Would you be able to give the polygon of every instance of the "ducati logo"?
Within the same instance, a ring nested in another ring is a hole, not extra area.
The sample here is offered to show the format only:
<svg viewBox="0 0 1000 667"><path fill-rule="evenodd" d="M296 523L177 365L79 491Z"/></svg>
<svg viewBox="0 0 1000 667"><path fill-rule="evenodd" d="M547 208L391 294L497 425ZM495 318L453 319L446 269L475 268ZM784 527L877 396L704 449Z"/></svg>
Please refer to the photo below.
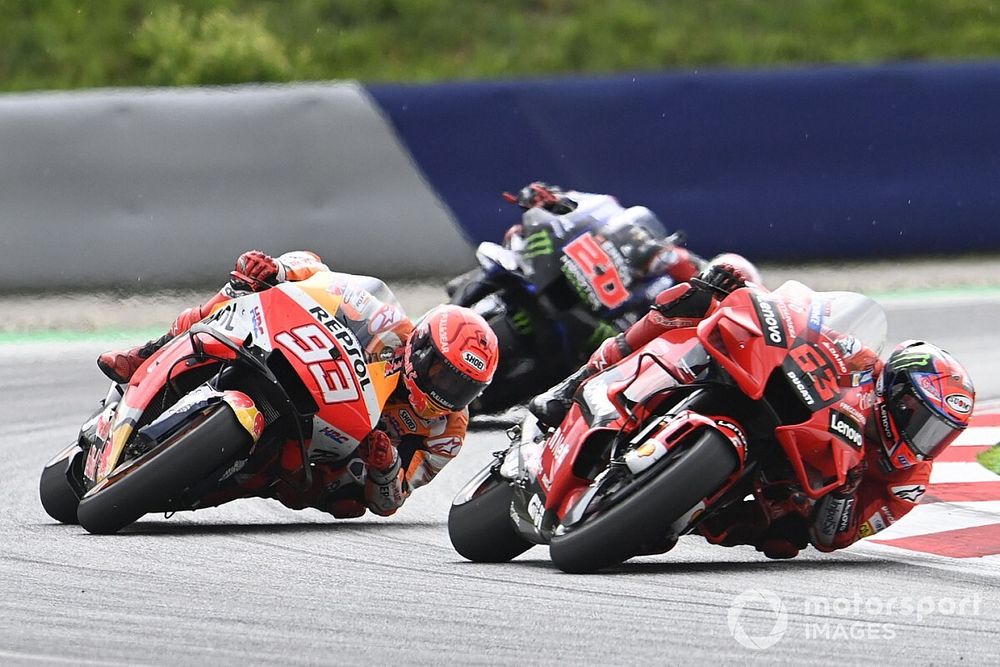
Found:
<svg viewBox="0 0 1000 667"><path fill-rule="evenodd" d="M809 406L815 405L815 400L800 378L792 371L788 371L786 375L792 383L801 396L804 402Z"/></svg>

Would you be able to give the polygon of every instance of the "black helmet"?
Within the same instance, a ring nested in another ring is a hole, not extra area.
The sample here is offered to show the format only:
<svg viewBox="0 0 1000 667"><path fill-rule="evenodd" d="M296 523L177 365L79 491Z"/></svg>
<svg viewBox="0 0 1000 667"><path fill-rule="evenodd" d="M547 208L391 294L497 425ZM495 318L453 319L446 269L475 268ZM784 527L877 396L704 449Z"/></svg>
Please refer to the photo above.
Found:
<svg viewBox="0 0 1000 667"><path fill-rule="evenodd" d="M920 461L934 458L953 441L968 425L974 405L975 391L967 370L947 352L936 346L923 341L909 340L898 345L888 359L880 375L876 389L876 409L888 466L893 469L906 469Z"/></svg>
<svg viewBox="0 0 1000 667"><path fill-rule="evenodd" d="M599 234L612 242L622 255L635 275L640 276L646 273L651 261L665 246L666 229L656 215L645 206L632 206L612 216L604 226L599 230Z"/></svg>

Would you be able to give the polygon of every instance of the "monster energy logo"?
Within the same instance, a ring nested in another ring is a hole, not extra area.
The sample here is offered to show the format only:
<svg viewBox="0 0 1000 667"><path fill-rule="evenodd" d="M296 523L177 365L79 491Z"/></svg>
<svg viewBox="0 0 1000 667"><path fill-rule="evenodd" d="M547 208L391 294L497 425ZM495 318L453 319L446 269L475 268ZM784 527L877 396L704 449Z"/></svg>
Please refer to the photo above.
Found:
<svg viewBox="0 0 1000 667"><path fill-rule="evenodd" d="M931 360L931 356L926 353L905 353L900 355L893 360L891 365L893 369L897 371L924 368L930 366Z"/></svg>
<svg viewBox="0 0 1000 667"><path fill-rule="evenodd" d="M618 330L606 323L602 322L597 325L597 326L588 340L588 346L591 350L595 349L606 339L616 335Z"/></svg>
<svg viewBox="0 0 1000 667"><path fill-rule="evenodd" d="M517 311L511 318L512 323L519 334L525 335L531 333L533 326L530 317L523 311Z"/></svg>
<svg viewBox="0 0 1000 667"><path fill-rule="evenodd" d="M523 252L523 256L528 259L552 254L554 250L553 242L547 231L543 230L530 235L525 238L525 246Z"/></svg>

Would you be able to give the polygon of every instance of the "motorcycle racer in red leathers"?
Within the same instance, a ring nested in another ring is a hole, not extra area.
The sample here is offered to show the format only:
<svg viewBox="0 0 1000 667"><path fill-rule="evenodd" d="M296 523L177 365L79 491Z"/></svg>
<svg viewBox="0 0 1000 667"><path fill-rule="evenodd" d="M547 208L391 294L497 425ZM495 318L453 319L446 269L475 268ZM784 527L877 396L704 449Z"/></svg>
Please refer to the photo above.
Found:
<svg viewBox="0 0 1000 667"><path fill-rule="evenodd" d="M792 558L810 543L824 553L841 549L887 528L915 507L929 482L933 461L967 426L973 410L975 391L967 370L946 351L924 341L909 340L899 344L884 362L875 353L847 337L838 342L851 366L870 387L853 406L841 402L839 407L862 426L861 431L846 434L865 448L865 459L849 473L846 484L816 501L792 497L792 501L813 503L808 520L797 512L766 511L757 500L738 502L703 520L698 530L709 542L726 546L751 545L771 558ZM745 273L732 266L714 265L689 282L679 284L661 293L649 312L626 331L603 342L584 368L530 402L529 407L543 425L554 426L561 422L579 385L589 376L623 359L669 329L694 326L715 311L720 301L736 288L758 289Z"/></svg>
<svg viewBox="0 0 1000 667"><path fill-rule="evenodd" d="M436 307L415 324L395 304L395 298L381 280L344 275L345 280L360 279L376 286L364 292L357 309L345 301L342 308L351 319L367 318L395 334L400 342L394 357L402 380L383 408L379 424L361 441L353 458L312 461L312 485L303 491L283 482L303 466L299 445L290 441L273 459L253 473L233 475L239 482L202 502L203 507L218 505L240 497L274 497L291 509L316 508L340 518L360 517L368 510L383 516L392 515L415 489L430 482L463 446L468 422L467 406L490 382L499 360L496 336L481 317L469 309L452 306ZM100 370L117 383L128 383L147 358L176 336L212 314L230 300L252 291L261 291L281 282L304 280L329 268L313 252L292 252L273 258L258 250L242 253L231 276L232 280L205 303L182 311L163 337L128 350L106 352L97 359Z"/></svg>

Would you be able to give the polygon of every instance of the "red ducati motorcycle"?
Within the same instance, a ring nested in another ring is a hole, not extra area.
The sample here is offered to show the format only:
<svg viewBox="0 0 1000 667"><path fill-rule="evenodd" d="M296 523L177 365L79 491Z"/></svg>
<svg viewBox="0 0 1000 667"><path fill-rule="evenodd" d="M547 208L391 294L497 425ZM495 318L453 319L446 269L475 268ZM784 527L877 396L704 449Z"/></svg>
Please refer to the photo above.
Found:
<svg viewBox="0 0 1000 667"><path fill-rule="evenodd" d="M581 385L560 427L543 434L532 416L510 431L511 445L461 489L449 512L449 532L454 548L467 559L484 562L505 562L537 544L549 544L552 561L565 572L592 572L643 554L661 553L673 547L679 535L698 532L714 543L725 542L726 532L706 529L725 508L752 497L768 521L809 515L817 499L844 484L848 471L862 461L865 415L874 397L873 368L886 336L886 317L881 307L863 295L845 292L816 293L799 283L790 281L771 293L744 288L729 294L714 313L694 327L671 330Z"/></svg>
<svg viewBox="0 0 1000 667"><path fill-rule="evenodd" d="M44 467L40 482L40 497L47 514L62 523L79 524L91 533L114 533L149 513L196 509L204 500L239 482L241 475L261 471L290 440L299 443L301 470L283 481L304 489L311 483L309 462L345 461L346 482L364 485L364 466L353 463L351 455L377 421L397 382L400 339L392 327L403 319L392 293L378 279L321 272L308 280L285 284L234 299L151 356L125 385L113 385L95 414L83 425L77 439Z"/></svg>

